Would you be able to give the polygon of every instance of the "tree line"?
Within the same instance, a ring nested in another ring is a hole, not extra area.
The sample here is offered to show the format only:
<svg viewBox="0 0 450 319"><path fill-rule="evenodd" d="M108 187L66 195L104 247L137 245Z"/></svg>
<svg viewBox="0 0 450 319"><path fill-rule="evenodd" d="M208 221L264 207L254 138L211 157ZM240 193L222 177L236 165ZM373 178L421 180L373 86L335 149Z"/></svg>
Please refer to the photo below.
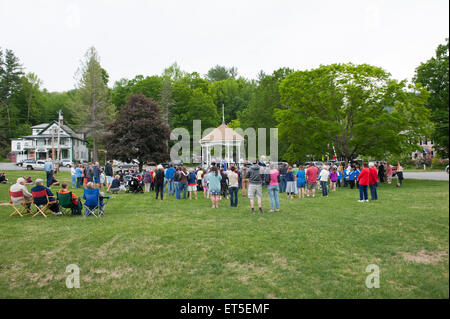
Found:
<svg viewBox="0 0 450 319"><path fill-rule="evenodd" d="M257 79L247 79L239 75L237 68L215 65L204 75L184 71L175 63L158 75L138 75L131 79L120 79L110 86L108 72L101 67L99 53L90 47L76 72L75 88L64 92L50 92L42 88L43 81L34 73L25 73L18 57L9 49L0 49L0 156L5 157L10 150L10 138L31 134L30 126L56 119L58 110L62 109L65 121L76 130L87 134L95 161L100 155L98 149L112 149L106 139L113 140L112 129L127 128L119 121L134 121L141 130L147 129L155 140L169 137L166 128L184 127L192 133L192 120L201 120L204 128L218 126L222 120L222 105L226 124L234 128L279 127L279 158L291 161L337 155L349 159L360 155L382 158L393 155L406 154L417 149L417 140L423 137L433 139L439 156L448 158L448 61L449 41L437 48L436 55L418 66L412 82L395 80L382 68L365 64L355 65L351 63L322 66L311 70L278 69L271 74L259 73ZM167 148L151 149L160 159L167 155ZM123 113L125 109L134 117ZM160 134L151 127L159 128Z"/></svg>

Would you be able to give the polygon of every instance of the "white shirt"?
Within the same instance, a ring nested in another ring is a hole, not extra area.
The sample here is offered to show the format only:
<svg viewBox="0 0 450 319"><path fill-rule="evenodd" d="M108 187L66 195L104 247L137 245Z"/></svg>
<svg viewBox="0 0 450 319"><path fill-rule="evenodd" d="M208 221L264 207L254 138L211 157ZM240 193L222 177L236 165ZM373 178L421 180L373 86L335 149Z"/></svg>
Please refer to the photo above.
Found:
<svg viewBox="0 0 450 319"><path fill-rule="evenodd" d="M18 183L11 185L10 190L12 192L17 192L22 191L26 199L30 199L32 196L32 194L28 191L26 186ZM23 198L21 197L13 197L13 203L15 204L19 204L23 202Z"/></svg>
<svg viewBox="0 0 450 319"><path fill-rule="evenodd" d="M327 180L328 182L329 172L329 171L325 169L323 169L320 173L319 178L320 176L320 181L326 182Z"/></svg>
<svg viewBox="0 0 450 319"><path fill-rule="evenodd" d="M73 166L71 169L71 174L72 176L76 175L76 170Z"/></svg>

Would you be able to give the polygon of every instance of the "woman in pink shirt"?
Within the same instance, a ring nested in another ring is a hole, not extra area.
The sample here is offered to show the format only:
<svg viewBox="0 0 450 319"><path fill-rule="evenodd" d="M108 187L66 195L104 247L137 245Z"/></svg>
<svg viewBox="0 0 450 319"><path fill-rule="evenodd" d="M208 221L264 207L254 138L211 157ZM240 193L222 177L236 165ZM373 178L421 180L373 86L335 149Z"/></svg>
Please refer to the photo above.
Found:
<svg viewBox="0 0 450 319"><path fill-rule="evenodd" d="M268 186L267 187L270 199L271 207L271 208L270 212L274 212L274 210L279 213L279 198L278 194L279 190L279 171L276 169L274 164L270 164L270 170L269 174L270 178L270 182Z"/></svg>
<svg viewBox="0 0 450 319"><path fill-rule="evenodd" d="M386 172L388 184L391 184L391 182L393 174L393 169L392 167L388 162Z"/></svg>

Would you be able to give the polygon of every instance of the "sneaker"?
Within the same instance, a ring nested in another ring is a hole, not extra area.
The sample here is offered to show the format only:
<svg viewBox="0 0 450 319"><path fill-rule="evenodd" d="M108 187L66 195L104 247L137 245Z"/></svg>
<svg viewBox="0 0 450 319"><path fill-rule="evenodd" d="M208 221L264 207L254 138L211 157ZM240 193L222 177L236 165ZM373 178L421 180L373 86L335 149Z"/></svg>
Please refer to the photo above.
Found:
<svg viewBox="0 0 450 319"><path fill-rule="evenodd" d="M263 212L262 208L259 208L259 213L263 213Z"/></svg>
<svg viewBox="0 0 450 319"><path fill-rule="evenodd" d="M61 212L57 212L56 214L57 216L61 216L63 214Z"/></svg>
<svg viewBox="0 0 450 319"><path fill-rule="evenodd" d="M364 202L364 200L358 200L358 202Z"/></svg>
<svg viewBox="0 0 450 319"><path fill-rule="evenodd" d="M369 200L365 200L365 202L369 202Z"/></svg>
<svg viewBox="0 0 450 319"><path fill-rule="evenodd" d="M276 209L275 212L279 212L279 209Z"/></svg>
<svg viewBox="0 0 450 319"><path fill-rule="evenodd" d="M273 213L275 211L272 209L271 208L270 213Z"/></svg>
<svg viewBox="0 0 450 319"><path fill-rule="evenodd" d="M255 213L254 208L251 209L251 210L252 215L253 214Z"/></svg>

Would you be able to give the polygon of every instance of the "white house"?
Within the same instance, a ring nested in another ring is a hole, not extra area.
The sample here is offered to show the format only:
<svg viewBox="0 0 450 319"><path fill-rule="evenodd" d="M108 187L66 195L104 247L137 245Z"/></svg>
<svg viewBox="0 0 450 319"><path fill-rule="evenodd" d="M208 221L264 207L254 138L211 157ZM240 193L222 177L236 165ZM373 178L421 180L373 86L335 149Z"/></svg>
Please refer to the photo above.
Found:
<svg viewBox="0 0 450 319"><path fill-rule="evenodd" d="M52 138L53 142L54 159L57 159L58 141L58 130L59 126L57 120L51 123L47 123L36 125L31 127L32 131L32 135L22 137L22 138L11 139L11 144L12 162L19 162L28 159L34 159L39 160L41 159L52 158ZM60 160L70 160L74 162L87 161L89 157L88 148L88 144L85 139L84 133L77 133L71 129L68 125L61 123L59 133L59 138Z"/></svg>

